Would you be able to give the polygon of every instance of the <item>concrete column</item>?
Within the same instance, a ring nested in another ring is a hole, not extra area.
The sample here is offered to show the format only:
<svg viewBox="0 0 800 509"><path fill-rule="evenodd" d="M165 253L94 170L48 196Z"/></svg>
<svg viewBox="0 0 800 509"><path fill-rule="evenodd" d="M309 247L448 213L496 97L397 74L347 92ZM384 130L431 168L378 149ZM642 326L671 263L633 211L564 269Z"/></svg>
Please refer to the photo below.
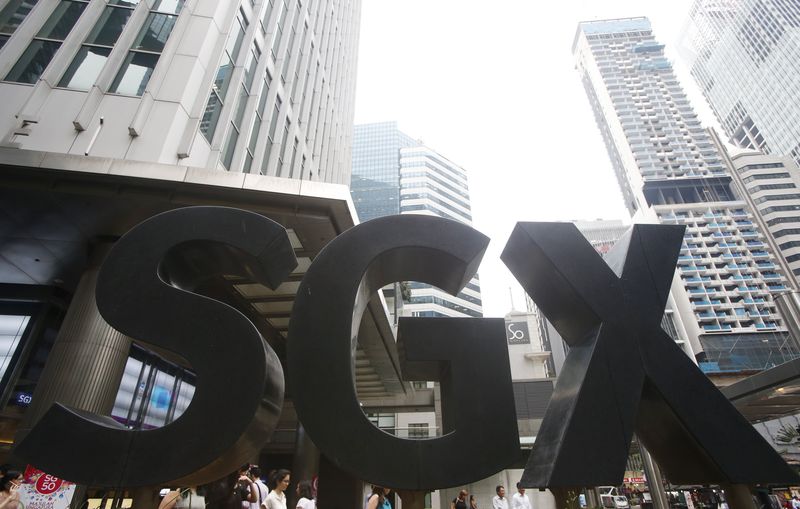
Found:
<svg viewBox="0 0 800 509"><path fill-rule="evenodd" d="M32 398L31 405L28 409L15 438L17 442L22 439L55 401L78 409L106 415L111 413L128 357L131 339L115 330L101 318L95 302L95 287L99 269L93 266L83 274L67 312Z"/></svg>
<svg viewBox="0 0 800 509"><path fill-rule="evenodd" d="M294 485L304 480L311 480L318 474L320 467L320 452L307 434L302 424L298 422L296 430L296 442L292 468L292 477ZM288 507L296 507L296 503L298 499L296 492L293 488L287 495Z"/></svg>
<svg viewBox="0 0 800 509"><path fill-rule="evenodd" d="M750 486L738 484L734 485L725 484L721 486L724 491L726 500L730 509L756 509L756 505L749 487Z"/></svg>
<svg viewBox="0 0 800 509"><path fill-rule="evenodd" d="M639 448L643 463L646 479L653 502L653 509L669 509L668 499L664 487L660 469L644 446L639 441Z"/></svg>

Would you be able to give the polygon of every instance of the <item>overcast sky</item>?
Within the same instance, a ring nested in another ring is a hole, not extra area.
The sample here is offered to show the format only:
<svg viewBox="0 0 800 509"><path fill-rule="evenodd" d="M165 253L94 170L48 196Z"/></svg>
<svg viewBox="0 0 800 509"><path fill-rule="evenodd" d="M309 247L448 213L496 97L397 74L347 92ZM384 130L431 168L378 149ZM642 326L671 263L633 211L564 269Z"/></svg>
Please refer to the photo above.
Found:
<svg viewBox="0 0 800 509"><path fill-rule="evenodd" d="M622 219L627 217L608 157L572 58L571 48L578 21L648 15L658 40L666 44L668 55L702 120L711 122L709 113L678 57L677 43L692 0L655 1L601 0L564 0L551 3L528 0L363 0L356 100L356 123L398 120L399 128L468 170L475 227L492 239L480 270L485 316L503 316L512 308L509 288L513 288L515 308L524 309L523 293L498 257L516 221L558 221L578 219Z"/></svg>

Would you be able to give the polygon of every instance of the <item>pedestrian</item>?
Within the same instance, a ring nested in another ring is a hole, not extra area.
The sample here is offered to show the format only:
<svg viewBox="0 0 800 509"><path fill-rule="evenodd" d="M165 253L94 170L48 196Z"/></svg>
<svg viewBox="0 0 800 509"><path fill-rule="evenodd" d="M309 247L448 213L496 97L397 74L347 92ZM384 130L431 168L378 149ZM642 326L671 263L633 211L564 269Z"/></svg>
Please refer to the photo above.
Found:
<svg viewBox="0 0 800 509"><path fill-rule="evenodd" d="M470 495L469 497L470 505L470 509L478 509L476 500L475 499L474 495Z"/></svg>
<svg viewBox="0 0 800 509"><path fill-rule="evenodd" d="M508 499L505 496L505 487L499 484L496 488L496 496L493 497L492 502L493 509L509 509Z"/></svg>
<svg viewBox="0 0 800 509"><path fill-rule="evenodd" d="M794 509L800 509L800 500L797 495L793 496L791 501L792 507Z"/></svg>
<svg viewBox="0 0 800 509"><path fill-rule="evenodd" d="M388 498L391 489L375 485L372 486L372 487L372 492L368 498L365 505L365 509L391 509L391 504Z"/></svg>
<svg viewBox="0 0 800 509"><path fill-rule="evenodd" d="M304 480L297 483L296 493L299 498L295 509L316 509L316 502L313 496L312 483L308 480Z"/></svg>
<svg viewBox="0 0 800 509"><path fill-rule="evenodd" d="M451 503L451 509L467 509L467 498L468 494L467 490L462 489L459 493L457 497Z"/></svg>
<svg viewBox="0 0 800 509"><path fill-rule="evenodd" d="M266 499L266 509L287 509L287 504L285 492L288 488L290 484L290 471L285 469L278 469L274 476L273 483L275 487L269 493Z"/></svg>
<svg viewBox="0 0 800 509"><path fill-rule="evenodd" d="M249 475L254 484L257 494L257 499L255 502L251 502L250 509L261 509L265 504L269 491L268 487L261 479L262 472L258 465L251 465L249 469Z"/></svg>
<svg viewBox="0 0 800 509"><path fill-rule="evenodd" d="M244 464L238 471L238 477L235 487L235 491L241 501L241 509L251 509L251 504L258 501L258 496L256 487L249 475L250 464Z"/></svg>
<svg viewBox="0 0 800 509"><path fill-rule="evenodd" d="M525 493L525 489L518 481L516 485L518 491L512 497L511 509L532 509L532 506L528 496Z"/></svg>
<svg viewBox="0 0 800 509"><path fill-rule="evenodd" d="M8 470L4 476L0 480L0 509L6 508L9 509L17 509L20 504L20 499L18 490L24 479L21 473L17 471Z"/></svg>

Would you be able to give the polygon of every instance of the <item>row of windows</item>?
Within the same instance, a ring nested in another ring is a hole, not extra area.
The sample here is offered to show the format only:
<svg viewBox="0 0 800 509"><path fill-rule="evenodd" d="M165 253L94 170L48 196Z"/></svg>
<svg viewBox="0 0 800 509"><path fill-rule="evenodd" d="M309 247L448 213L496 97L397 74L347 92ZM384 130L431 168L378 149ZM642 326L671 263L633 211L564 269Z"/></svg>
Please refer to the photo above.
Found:
<svg viewBox="0 0 800 509"><path fill-rule="evenodd" d="M464 216L457 216L445 211L437 209L434 209L425 205L403 205L400 209L401 213L415 212L419 212L423 211L425 212L432 213L435 215L460 222L464 222ZM471 220L471 217L468 219Z"/></svg>
<svg viewBox="0 0 800 509"><path fill-rule="evenodd" d="M789 229L784 229L774 233L774 238L779 238L788 235L793 235L800 234L800 228L787 228Z"/></svg>
<svg viewBox="0 0 800 509"><path fill-rule="evenodd" d="M407 178L424 177L434 181L446 188L468 199L469 198L467 186L460 182L455 181L447 175L443 173L440 169L426 162L425 166L433 171L408 171L404 168L401 168L401 178L403 179Z"/></svg>
<svg viewBox="0 0 800 509"><path fill-rule="evenodd" d="M758 180L762 180L782 178L790 178L790 174L785 172L781 172L783 173L779 173L759 174L750 176L743 178L743 183L749 183Z"/></svg>
<svg viewBox="0 0 800 509"><path fill-rule="evenodd" d="M750 187L749 190L752 193L754 193L766 190L791 189L797 188L794 183L782 183L780 184L766 184Z"/></svg>
<svg viewBox="0 0 800 509"><path fill-rule="evenodd" d="M401 202L405 202L407 200L412 200L416 199L425 200L458 215L460 221L464 222L465 219L471 222L471 213L459 209L448 203L436 197L430 193L414 193L414 194L401 195ZM427 210L437 210L437 207L426 204Z"/></svg>
<svg viewBox="0 0 800 509"><path fill-rule="evenodd" d="M783 167L785 166L781 163L762 163L758 164L753 164L745 165L739 168L739 172L757 169L785 168ZM735 109L737 105L741 109L741 105L737 103ZM735 124L738 125L738 122Z"/></svg>
<svg viewBox="0 0 800 509"><path fill-rule="evenodd" d="M410 300L410 304L435 304L458 312L473 317L482 317L482 313L457 304L453 302L432 296L412 296Z"/></svg>
<svg viewBox="0 0 800 509"><path fill-rule="evenodd" d="M147 85L183 5L183 0L156 0L143 26L140 30L111 85L108 91L125 95L142 95ZM83 43L64 74L58 82L58 86L82 90L88 90L96 82L139 0L110 0L97 22ZM37 82L86 8L88 0L61 0L32 41L6 76L5 81L33 84Z"/></svg>
<svg viewBox="0 0 800 509"><path fill-rule="evenodd" d="M784 206L774 206L765 208L761 210L761 214L768 214L774 212L792 211L796 211L800 210L800 205L786 205Z"/></svg>
<svg viewBox="0 0 800 509"><path fill-rule="evenodd" d="M458 196L454 196L446 191L447 190L433 184L419 182L401 185L401 198L414 199L421 199L426 198L436 203L446 206L452 210L459 211L459 209L454 208L443 201L434 197L438 196L449 199L457 205L469 211L471 210L468 199L463 199ZM405 190L417 191L420 190L429 190L432 192L422 192L414 193L402 192Z"/></svg>
<svg viewBox="0 0 800 509"><path fill-rule="evenodd" d="M800 217L796 216L792 216L788 217L784 217L772 219L766 222L769 226L773 226L779 224L800 222Z"/></svg>
<svg viewBox="0 0 800 509"><path fill-rule="evenodd" d="M769 201L789 200L794 199L800 199L800 194L794 193L795 194L775 195L767 196L755 199L754 201L756 204L760 204ZM766 212L765 210L761 212Z"/></svg>

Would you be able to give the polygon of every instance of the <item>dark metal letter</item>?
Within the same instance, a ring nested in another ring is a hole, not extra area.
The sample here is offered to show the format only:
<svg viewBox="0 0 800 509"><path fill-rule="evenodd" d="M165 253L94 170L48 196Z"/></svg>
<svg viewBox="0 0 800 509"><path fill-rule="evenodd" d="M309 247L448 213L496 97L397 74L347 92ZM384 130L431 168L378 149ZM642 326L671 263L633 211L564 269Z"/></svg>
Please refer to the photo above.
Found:
<svg viewBox="0 0 800 509"><path fill-rule="evenodd" d="M163 213L139 224L117 242L100 270L96 295L99 310L108 323L130 337L173 352L188 360L197 375L196 389L191 404L180 418L161 428L149 430L129 430L111 419L54 404L16 449L17 455L47 472L72 481L93 486L144 486L170 482L174 485L188 485L211 481L226 475L253 456L269 439L282 409L284 381L279 359L254 327L240 312L225 304L191 292L201 279L211 276L208 270L226 274L243 274L275 289L297 264L284 227L260 215L235 209L216 207L190 207Z"/></svg>
<svg viewBox="0 0 800 509"><path fill-rule="evenodd" d="M537 488L620 485L634 431L673 484L720 484L793 483L798 478L774 450L686 356L660 327L684 231L682 226L634 225L603 259L571 223L518 223L502 255L503 261L571 347L521 481L524 486Z"/></svg>
<svg viewBox="0 0 800 509"><path fill-rule="evenodd" d="M357 226L337 237L317 256L299 288L290 323L288 347L289 383L298 416L315 444L334 464L369 482L398 489L422 490L453 486L479 480L506 467L519 456L519 445L503 319L401 318L398 345L402 369L405 379L441 380L446 434L436 439L408 440L389 435L372 425L362 411L355 392L354 361L359 325L368 301L385 284L404 280L427 282L455 294L473 277L489 239L470 227L457 222L431 216L405 215L375 219Z"/></svg>

